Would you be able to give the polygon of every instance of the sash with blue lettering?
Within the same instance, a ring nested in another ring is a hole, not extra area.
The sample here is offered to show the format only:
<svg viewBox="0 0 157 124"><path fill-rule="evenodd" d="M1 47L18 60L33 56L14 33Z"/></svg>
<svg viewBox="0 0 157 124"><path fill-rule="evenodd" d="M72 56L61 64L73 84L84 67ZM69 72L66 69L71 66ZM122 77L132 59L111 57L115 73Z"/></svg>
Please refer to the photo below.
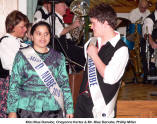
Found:
<svg viewBox="0 0 157 124"><path fill-rule="evenodd" d="M32 66L39 76L45 85L49 90L52 95L53 95L55 99L58 103L62 109L63 113L63 117L65 117L64 103L63 100L63 94L61 90L56 81L51 72L44 62L42 60L37 54L32 47L28 47L28 48L21 50L24 55Z"/></svg>
<svg viewBox="0 0 157 124"><path fill-rule="evenodd" d="M89 88L92 100L94 105L93 108L92 112L95 119L96 118L107 118L111 116L111 114L113 115L115 104L118 93L118 90L116 94L108 104L106 105L103 95L101 91L97 77L96 67L95 66L94 62L90 56L87 56L88 63L87 68L88 66L88 76ZM93 37L89 39L89 44L92 44L96 45L96 43L99 38Z"/></svg>

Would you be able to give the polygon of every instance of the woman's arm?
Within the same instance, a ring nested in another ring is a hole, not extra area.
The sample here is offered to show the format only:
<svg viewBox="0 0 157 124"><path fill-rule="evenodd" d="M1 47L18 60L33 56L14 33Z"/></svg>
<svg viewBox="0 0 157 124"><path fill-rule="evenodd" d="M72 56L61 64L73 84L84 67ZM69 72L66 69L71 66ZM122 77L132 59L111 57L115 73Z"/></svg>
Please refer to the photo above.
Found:
<svg viewBox="0 0 157 124"><path fill-rule="evenodd" d="M10 79L10 83L8 95L7 104L7 113L9 113L9 117L15 117L15 114L18 107L18 102L20 97L19 94L19 90L21 82L22 74L21 76L23 65L23 59L21 54L18 53L20 52L18 52L15 58L12 71Z"/></svg>

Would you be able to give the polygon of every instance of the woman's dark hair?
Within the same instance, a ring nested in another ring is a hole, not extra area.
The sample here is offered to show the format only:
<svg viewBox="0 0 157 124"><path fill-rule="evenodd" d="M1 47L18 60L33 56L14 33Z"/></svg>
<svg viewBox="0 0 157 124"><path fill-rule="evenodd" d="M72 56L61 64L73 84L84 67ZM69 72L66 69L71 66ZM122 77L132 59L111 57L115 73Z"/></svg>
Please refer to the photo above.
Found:
<svg viewBox="0 0 157 124"><path fill-rule="evenodd" d="M110 26L114 29L115 28L117 23L116 20L117 16L116 13L113 8L109 5L104 3L99 3L101 4L96 5L92 8L91 8L89 12L89 16L90 18L94 18L98 20L99 22L104 23L106 20Z"/></svg>
<svg viewBox="0 0 157 124"><path fill-rule="evenodd" d="M12 33L15 26L17 25L22 21L24 21L26 25L27 27L27 25L29 22L29 21L26 15L25 15L19 11L15 10L11 12L7 17L5 21L6 31L8 33Z"/></svg>
<svg viewBox="0 0 157 124"><path fill-rule="evenodd" d="M40 21L36 23L32 26L30 33L32 36L34 32L38 26L46 26L51 36L51 29L50 25L46 22L42 21Z"/></svg>

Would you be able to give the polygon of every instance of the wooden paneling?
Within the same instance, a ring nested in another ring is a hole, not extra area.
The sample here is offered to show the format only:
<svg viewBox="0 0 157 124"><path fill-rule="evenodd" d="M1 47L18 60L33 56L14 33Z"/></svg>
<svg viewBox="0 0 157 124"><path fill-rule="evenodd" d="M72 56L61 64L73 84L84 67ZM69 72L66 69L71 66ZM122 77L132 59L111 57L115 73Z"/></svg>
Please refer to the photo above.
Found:
<svg viewBox="0 0 157 124"><path fill-rule="evenodd" d="M117 118L157 118L157 99L156 101L150 100L132 100L134 101L128 100L130 101L126 100L119 100L117 103Z"/></svg>
<svg viewBox="0 0 157 124"><path fill-rule="evenodd" d="M113 7L117 13L126 13L130 12L130 11L138 6L138 0L97 0L97 2L94 1L96 0L90 0L90 3L91 7L96 4L100 3L101 2L107 3L113 6ZM157 2L156 0L151 0L149 1L153 4L151 5L153 6L149 7L150 11L153 11L155 7L155 2Z"/></svg>
<svg viewBox="0 0 157 124"><path fill-rule="evenodd" d="M17 10L18 5L17 7L18 1L19 0L0 0L0 10L1 8L0 13L0 18L1 16L0 21L0 37L4 34L6 33L5 28L5 20L7 16L11 11L16 10Z"/></svg>
<svg viewBox="0 0 157 124"><path fill-rule="evenodd" d="M72 94L74 105L74 109L76 104L76 103L78 95L79 95L80 86L82 82L83 76L83 71L79 72L81 73L74 73L69 75L69 81Z"/></svg>
<svg viewBox="0 0 157 124"><path fill-rule="evenodd" d="M124 83L123 82L119 92L117 104L117 118L157 118L157 96L151 96L151 93L157 92L157 85L151 84L143 84L129 83L130 84ZM75 107L78 95L79 95L79 91L83 76L83 72L79 72L81 73L77 73L69 75L70 85L72 93L74 103L74 107Z"/></svg>
<svg viewBox="0 0 157 124"><path fill-rule="evenodd" d="M140 84L132 83L130 84L125 84L121 87L118 98L117 105L117 118L156 118L157 116L157 96L151 96L151 93L157 92L157 86L152 84Z"/></svg>

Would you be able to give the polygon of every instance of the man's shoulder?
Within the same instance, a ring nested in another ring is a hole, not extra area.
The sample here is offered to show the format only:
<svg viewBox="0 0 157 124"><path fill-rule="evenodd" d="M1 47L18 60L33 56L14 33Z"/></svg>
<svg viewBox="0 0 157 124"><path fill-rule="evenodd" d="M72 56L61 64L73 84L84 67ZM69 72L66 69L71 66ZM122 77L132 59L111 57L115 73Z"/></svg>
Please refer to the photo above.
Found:
<svg viewBox="0 0 157 124"><path fill-rule="evenodd" d="M150 10L148 9L146 9L146 12L150 13Z"/></svg>
<svg viewBox="0 0 157 124"><path fill-rule="evenodd" d="M138 8L135 8L131 10L130 13L133 13L138 12Z"/></svg>

